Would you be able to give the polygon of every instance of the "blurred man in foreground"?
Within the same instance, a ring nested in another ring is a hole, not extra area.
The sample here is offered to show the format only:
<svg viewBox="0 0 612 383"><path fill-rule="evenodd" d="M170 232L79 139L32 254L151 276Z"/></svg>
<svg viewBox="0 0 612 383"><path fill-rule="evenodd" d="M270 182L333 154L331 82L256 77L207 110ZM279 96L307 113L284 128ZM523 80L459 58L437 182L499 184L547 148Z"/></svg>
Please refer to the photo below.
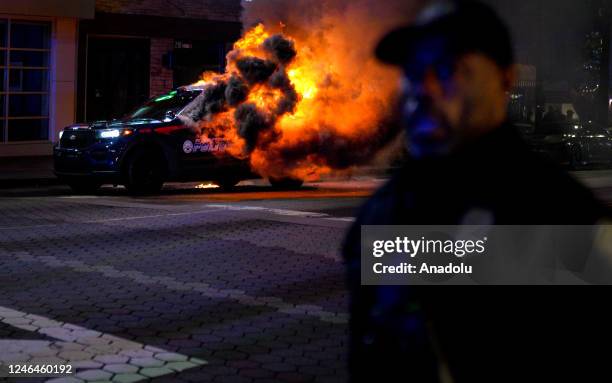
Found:
<svg viewBox="0 0 612 383"><path fill-rule="evenodd" d="M544 381L574 373L583 381L601 365L594 355L611 356L609 336L612 332L612 323L603 294L570 288L472 287L370 287L360 285L360 225L458 225L597 224L608 216L606 209L591 193L563 171L533 155L506 121L508 95L515 79L513 52L508 30L494 11L478 2L443 2L427 7L413 25L390 32L379 44L376 53L381 61L403 68L403 121L412 158L365 206L347 238L344 253L348 266L351 294L351 346L350 367L353 381L459 382ZM612 371L599 379L612 380Z"/></svg>

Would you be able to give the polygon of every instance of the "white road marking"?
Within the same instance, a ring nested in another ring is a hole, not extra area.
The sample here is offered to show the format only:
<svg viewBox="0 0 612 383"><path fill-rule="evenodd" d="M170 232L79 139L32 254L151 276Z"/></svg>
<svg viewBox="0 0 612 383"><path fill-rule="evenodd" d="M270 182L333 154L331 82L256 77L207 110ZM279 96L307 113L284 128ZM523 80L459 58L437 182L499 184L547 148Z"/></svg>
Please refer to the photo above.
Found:
<svg viewBox="0 0 612 383"><path fill-rule="evenodd" d="M304 217L318 218L329 217L329 215L324 213L320 213L300 211L271 208L252 206L237 205L217 204L206 204L207 207L236 211L259 211L283 216Z"/></svg>
<svg viewBox="0 0 612 383"><path fill-rule="evenodd" d="M333 221L352 222L353 222L357 219L353 217L330 217L325 219Z"/></svg>
<svg viewBox="0 0 612 383"><path fill-rule="evenodd" d="M98 196L94 195L71 195L67 196L59 196L56 198L61 199L94 199L99 198Z"/></svg>
<svg viewBox="0 0 612 383"><path fill-rule="evenodd" d="M119 382L125 379L133 382L174 373L207 364L205 360L167 351L163 349L146 345L68 323L58 321L42 316L30 314L9 308L0 306L0 322L24 330L55 339L57 341L30 341L7 339L0 340L0 366L11 363L26 364L38 364L71 365L74 373L69 377L87 381L102 380ZM63 378L47 380L49 382L62 382Z"/></svg>
<svg viewBox="0 0 612 383"><path fill-rule="evenodd" d="M220 209L210 209L204 210L185 212L177 213L170 213L153 215L141 216L125 217L104 219L84 221L80 223L98 223L111 222L122 221L143 219L152 218L158 218L174 216L186 216L200 214L205 213L218 212L223 211Z"/></svg>
<svg viewBox="0 0 612 383"><path fill-rule="evenodd" d="M61 222L56 224L33 225L19 226L4 226L0 227L0 230L16 230L51 227L55 227L59 225L66 224L74 225L72 224L96 223L115 222L135 220L153 218L157 218L177 216L186 216L207 213L220 212L225 211L222 209L206 209L208 210L203 210L175 213L158 214L154 215L138 216L123 217L92 220L80 221Z"/></svg>
<svg viewBox="0 0 612 383"><path fill-rule="evenodd" d="M345 222L353 222L357 219L353 217L335 217L325 213L310 212L304 211L290 210L252 206L238 205L216 204L208 204L205 206L225 210L236 211L263 212L286 217L311 218L319 218L330 221Z"/></svg>
<svg viewBox="0 0 612 383"><path fill-rule="evenodd" d="M321 306L296 304L289 303L278 297L255 296L249 295L244 290L234 289L224 289L216 288L205 282L183 282L171 277L151 276L136 270L120 270L108 265L92 265L76 260L65 261L53 256L34 256L25 252L11 253L11 257L27 262L40 262L51 268L68 268L78 272L93 273L98 273L111 278L124 278L143 285L160 285L170 290L177 291L191 291L210 298L219 298L230 299L247 306L262 306L271 308L286 314L311 316L325 322L343 324L348 323L348 313L325 311Z"/></svg>
<svg viewBox="0 0 612 383"><path fill-rule="evenodd" d="M261 207L255 206L234 205L222 204L206 204L205 207L212 208L202 210L148 215L140 216L135 216L79 221L63 222L56 224L28 225L24 226L0 226L0 230L16 230L54 227L63 224L94 223L116 222L156 218L179 216L187 216L208 213L228 211L262 212L280 216L288 217L319 218L331 221L348 222L352 222L356 219L352 217L334 217L324 213ZM147 208L155 208L155 205L147 206ZM104 203L98 205L107 206Z"/></svg>
<svg viewBox="0 0 612 383"><path fill-rule="evenodd" d="M99 197L91 199L87 198L80 201L77 197L69 202L73 203L80 203L88 205L117 207L138 208L150 209L165 210L176 210L177 206L176 204L166 204L158 202L153 203L139 202L132 200L126 200L122 197ZM56 197L59 199L65 199L69 197Z"/></svg>

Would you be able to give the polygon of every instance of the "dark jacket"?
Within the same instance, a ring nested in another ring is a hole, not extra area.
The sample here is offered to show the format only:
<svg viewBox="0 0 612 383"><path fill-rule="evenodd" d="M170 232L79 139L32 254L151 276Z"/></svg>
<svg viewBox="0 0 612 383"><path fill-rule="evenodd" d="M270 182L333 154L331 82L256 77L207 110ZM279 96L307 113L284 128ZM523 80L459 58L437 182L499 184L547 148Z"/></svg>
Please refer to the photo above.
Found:
<svg viewBox="0 0 612 383"><path fill-rule="evenodd" d="M376 381L437 382L441 365L447 366L456 383L484 381L534 381L539 375L544 382L559 374L584 373L588 359L597 354L612 358L611 343L604 342L612 333L612 315L607 314L612 289L601 287L596 291L571 287L504 287L500 286L446 287L439 286L419 287L373 287L360 285L360 225L455 225L463 223L471 212L485 212L498 225L561 224L595 224L611 216L607 208L566 172L532 154L516 132L510 126L503 126L462 149L455 155L440 159L409 162L366 203L346 239L343 253L348 267L348 281L351 294L351 342L350 368L353 381ZM612 381L611 369L602 381Z"/></svg>

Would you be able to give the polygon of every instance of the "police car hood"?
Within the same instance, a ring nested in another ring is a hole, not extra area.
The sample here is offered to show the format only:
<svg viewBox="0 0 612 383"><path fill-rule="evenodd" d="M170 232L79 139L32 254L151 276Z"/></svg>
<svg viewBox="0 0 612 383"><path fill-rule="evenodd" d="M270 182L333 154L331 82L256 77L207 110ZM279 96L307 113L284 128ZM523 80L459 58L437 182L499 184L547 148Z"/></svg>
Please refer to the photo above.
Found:
<svg viewBox="0 0 612 383"><path fill-rule="evenodd" d="M135 127L144 125L159 124L163 122L161 121L153 119L116 119L114 120L106 120L96 121L88 124L89 128L96 130L101 129L108 129L130 127Z"/></svg>

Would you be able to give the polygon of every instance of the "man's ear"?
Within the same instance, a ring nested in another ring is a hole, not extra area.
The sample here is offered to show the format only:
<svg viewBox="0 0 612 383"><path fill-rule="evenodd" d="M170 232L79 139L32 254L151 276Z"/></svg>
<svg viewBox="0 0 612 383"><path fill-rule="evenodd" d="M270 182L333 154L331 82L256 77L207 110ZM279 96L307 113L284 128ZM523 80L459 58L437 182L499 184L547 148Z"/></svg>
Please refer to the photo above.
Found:
<svg viewBox="0 0 612 383"><path fill-rule="evenodd" d="M509 92L513 89L516 83L517 79L517 72L518 74L517 66L514 64L506 68L502 68L502 84L504 91Z"/></svg>

